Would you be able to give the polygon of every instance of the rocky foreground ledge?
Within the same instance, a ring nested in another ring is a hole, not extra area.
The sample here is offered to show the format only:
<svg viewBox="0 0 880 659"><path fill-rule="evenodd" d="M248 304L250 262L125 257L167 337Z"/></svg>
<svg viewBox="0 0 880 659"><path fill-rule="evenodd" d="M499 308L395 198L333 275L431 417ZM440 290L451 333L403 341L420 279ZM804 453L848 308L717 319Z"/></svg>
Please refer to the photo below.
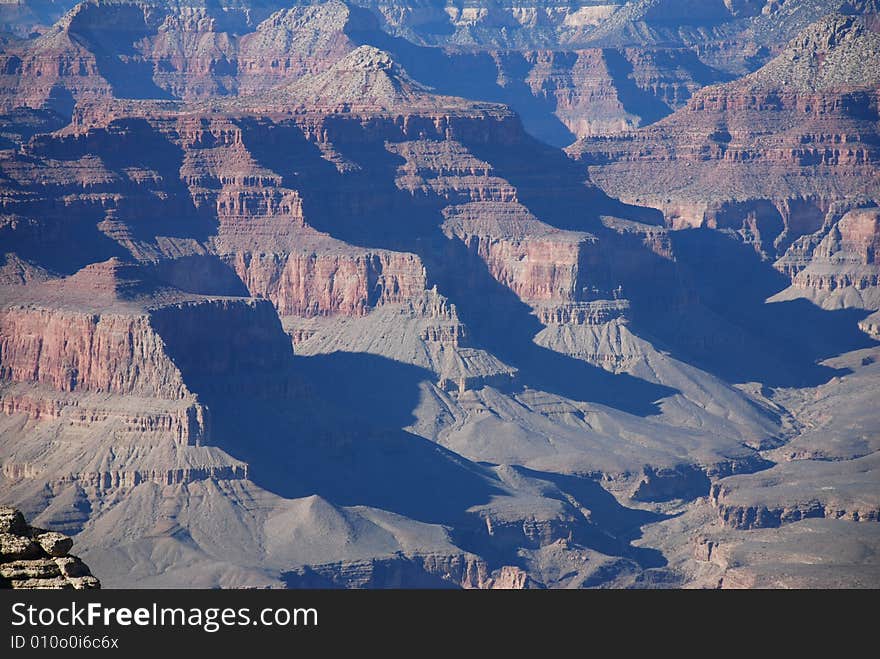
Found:
<svg viewBox="0 0 880 659"><path fill-rule="evenodd" d="M91 574L89 568L78 558L68 554L74 542L63 534L29 526L20 511L7 507L0 507L0 588L31 589L83 589L100 588L100 581Z"/></svg>

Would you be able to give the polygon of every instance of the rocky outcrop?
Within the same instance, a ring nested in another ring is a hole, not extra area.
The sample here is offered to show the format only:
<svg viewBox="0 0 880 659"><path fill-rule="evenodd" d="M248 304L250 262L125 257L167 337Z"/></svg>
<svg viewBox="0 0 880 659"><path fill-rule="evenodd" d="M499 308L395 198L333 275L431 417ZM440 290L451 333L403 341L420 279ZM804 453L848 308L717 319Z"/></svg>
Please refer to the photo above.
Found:
<svg viewBox="0 0 880 659"><path fill-rule="evenodd" d="M348 112L368 111L374 114L401 108L429 107L435 111L450 102L453 106L461 106L461 100L444 98L410 77L406 71L386 52L372 46L366 45L359 47L332 65L327 71L298 79L269 93L265 99L277 99L294 108L298 107L312 111L342 110Z"/></svg>
<svg viewBox="0 0 880 659"><path fill-rule="evenodd" d="M349 34L377 29L376 19L370 13L354 11L343 2L332 1L309 6L281 9L259 24L254 32L240 37L236 61L241 94L262 91L305 74L319 73L356 47Z"/></svg>
<svg viewBox="0 0 880 659"><path fill-rule="evenodd" d="M78 558L69 554L73 541L68 537L59 533L32 527L26 523L21 512L13 508L0 507L0 588L29 589L89 589L100 588L100 583L90 572L88 567Z"/></svg>
<svg viewBox="0 0 880 659"><path fill-rule="evenodd" d="M859 323L860 328L875 339L880 339L880 312L872 313Z"/></svg>

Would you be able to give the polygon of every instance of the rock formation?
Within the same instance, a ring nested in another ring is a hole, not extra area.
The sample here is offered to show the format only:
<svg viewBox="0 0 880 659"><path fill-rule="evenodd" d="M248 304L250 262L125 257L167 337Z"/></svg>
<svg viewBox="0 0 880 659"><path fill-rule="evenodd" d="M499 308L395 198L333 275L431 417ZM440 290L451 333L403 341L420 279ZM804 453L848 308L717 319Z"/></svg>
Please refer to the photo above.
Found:
<svg viewBox="0 0 880 659"><path fill-rule="evenodd" d="M692 2L685 0L452 7L412 2L219 3L91 2L76 5L50 27L17 13L0 59L0 494L40 526L71 537L107 587L625 587L876 586L877 443L878 285L876 7L869 2ZM567 153L556 147L583 136Z"/></svg>
<svg viewBox="0 0 880 659"><path fill-rule="evenodd" d="M68 554L74 542L64 534L28 526L20 510L3 506L0 510L0 588L35 589L87 589L100 588L100 583L90 572L88 568L78 557Z"/></svg>

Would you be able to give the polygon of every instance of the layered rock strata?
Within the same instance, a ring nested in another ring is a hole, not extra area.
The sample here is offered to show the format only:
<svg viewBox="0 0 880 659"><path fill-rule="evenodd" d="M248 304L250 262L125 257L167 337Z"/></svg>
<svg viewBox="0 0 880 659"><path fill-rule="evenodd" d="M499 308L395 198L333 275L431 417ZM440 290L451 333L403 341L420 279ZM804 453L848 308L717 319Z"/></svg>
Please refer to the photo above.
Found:
<svg viewBox="0 0 880 659"><path fill-rule="evenodd" d="M100 589L100 582L90 572L88 567L77 557L69 554L74 541L62 534L29 526L25 521L21 511L3 506L0 510L0 588L27 589Z"/></svg>
<svg viewBox="0 0 880 659"><path fill-rule="evenodd" d="M780 255L795 239L819 230L833 203L862 196L877 197L876 130L878 72L873 64L880 49L880 37L861 20L850 16L830 16L809 27L776 58L745 79L700 90L684 108L649 128L619 136L583 140L570 151L590 167L593 179L612 195L662 210L669 225L678 228L704 226L735 231L768 255ZM638 190L627 181L639 180Z"/></svg>

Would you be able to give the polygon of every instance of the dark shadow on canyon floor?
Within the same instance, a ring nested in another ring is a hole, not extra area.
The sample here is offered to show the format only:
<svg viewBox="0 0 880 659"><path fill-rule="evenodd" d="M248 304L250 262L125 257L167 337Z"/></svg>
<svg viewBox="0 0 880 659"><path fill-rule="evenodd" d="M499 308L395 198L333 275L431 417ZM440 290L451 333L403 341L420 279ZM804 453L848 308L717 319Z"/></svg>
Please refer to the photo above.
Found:
<svg viewBox="0 0 880 659"><path fill-rule="evenodd" d="M305 357L297 356L294 360L294 366L297 376L303 380L318 399L326 401L337 401L336 405L344 412L344 418L356 420L358 426L366 426L380 430L398 430L413 423L416 419L413 413L419 402L420 396L419 383L434 380L434 374L426 369L368 353L334 352Z"/></svg>
<svg viewBox="0 0 880 659"><path fill-rule="evenodd" d="M414 421L412 412L418 403L419 384L434 377L429 371L381 357L362 353L335 353L294 359L291 369L297 394L288 398L230 397L229 382L189 377L195 390L210 409L214 443L234 457L250 464L249 478L259 486L289 499L317 494L338 506L372 506L424 522L449 525L457 546L478 553L494 565L517 564L516 547L487 535L485 523L471 509L508 496L518 497L501 483L489 465L477 464L430 441L399 428ZM590 522L573 526L572 542L607 555L630 559L645 569L667 565L660 551L632 546L642 525L663 519L663 515L622 507L611 494L589 479L542 472L516 467L524 477L549 483L561 490L558 499L568 504L563 492L593 513ZM524 499L521 515L528 519L528 502ZM266 374L267 383L283 374Z"/></svg>
<svg viewBox="0 0 880 659"><path fill-rule="evenodd" d="M536 345L532 339L543 327L530 308L515 293L492 276L484 260L470 246L442 231L443 218L437 200L427 196L416 196L395 186L396 170L405 160L386 149L384 141L369 138L362 127L338 126L332 120L324 125L331 136L336 129L348 139L334 146L349 160L361 168L341 175L294 126L272 127L252 124L262 137L253 143L272 143L276 148L252 148L259 162L288 178L289 184L303 188L303 208L312 226L346 242L362 246L412 252L420 256L427 270L428 286L434 285L453 302L470 333L470 343L491 353L519 370L519 384L575 400L602 403L642 417L659 412L656 402L676 391L626 374L613 374L586 362ZM275 131L270 136L262 131Z"/></svg>
<svg viewBox="0 0 880 659"><path fill-rule="evenodd" d="M803 299L769 303L765 300L789 286L789 279L761 258L752 247L711 229L694 229L671 232L670 237L676 258L674 280L670 272L667 281L692 299L683 303L673 301L663 293L663 274L654 281L629 282L628 290L634 304L633 322L634 330L670 350L675 357L698 366L730 382L758 382L766 386L803 387L816 386L846 372L817 363L846 352L876 345L875 341L859 330L858 323L868 312L854 309L827 311Z"/></svg>
<svg viewBox="0 0 880 659"><path fill-rule="evenodd" d="M458 525L466 522L468 508L487 503L493 495L504 494L491 472L432 442L400 429L412 421L412 410L418 405L419 383L431 376L422 369L368 354L338 353L324 356L296 358L287 369L257 377L274 387L273 378L291 379L292 395L236 396L217 378L190 377L193 387L210 410L213 442L231 455L250 464L250 477L257 485L288 499L318 494L336 505L376 507L424 522Z"/></svg>

